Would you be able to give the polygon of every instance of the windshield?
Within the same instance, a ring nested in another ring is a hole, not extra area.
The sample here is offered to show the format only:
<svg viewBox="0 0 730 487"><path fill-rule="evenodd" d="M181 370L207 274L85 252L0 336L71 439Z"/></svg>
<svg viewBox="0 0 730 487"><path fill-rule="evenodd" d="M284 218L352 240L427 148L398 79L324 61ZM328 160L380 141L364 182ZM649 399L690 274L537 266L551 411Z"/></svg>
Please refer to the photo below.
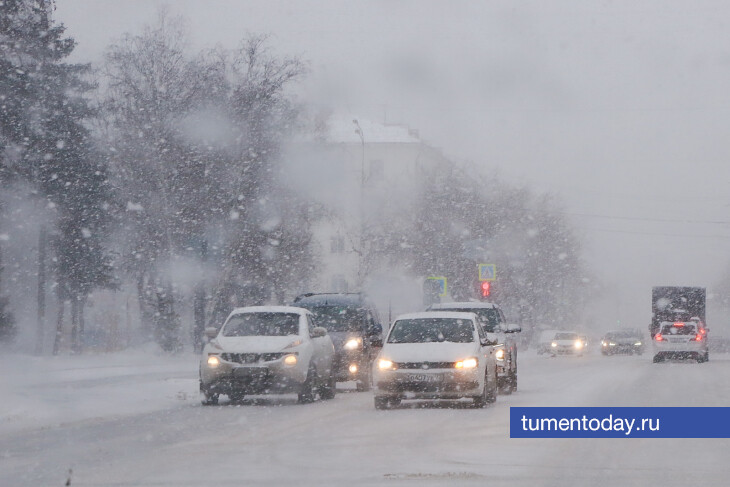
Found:
<svg viewBox="0 0 730 487"><path fill-rule="evenodd" d="M554 339L557 340L576 340L579 338L577 334L573 333L557 333Z"/></svg>
<svg viewBox="0 0 730 487"><path fill-rule="evenodd" d="M498 327L500 323L500 318L498 310L494 308L460 308L456 307L452 308L443 308L439 307L438 310L441 311L470 312L474 313L478 315L482 324L484 331L492 333L500 331Z"/></svg>
<svg viewBox="0 0 730 487"><path fill-rule="evenodd" d="M398 320L394 325L388 339L388 343L412 343L443 342L468 343L474 341L474 330L472 321L452 318L424 318L420 319Z"/></svg>
<svg viewBox="0 0 730 487"><path fill-rule="evenodd" d="M310 306L298 304L298 306L304 307L310 310L314 315L314 319L317 325L325 328L331 332L344 331L351 332L364 330L366 319L366 312L361 308L354 308L342 306Z"/></svg>
<svg viewBox="0 0 730 487"><path fill-rule="evenodd" d="M661 333L667 335L692 335L696 334L696 328L695 323L687 322L682 324L668 323L662 323Z"/></svg>
<svg viewBox="0 0 730 487"><path fill-rule="evenodd" d="M223 328L223 336L229 337L252 336L277 336L298 335L299 331L299 321L300 315L295 313L263 312L237 314L230 318Z"/></svg>
<svg viewBox="0 0 730 487"><path fill-rule="evenodd" d="M618 332L611 332L606 334L606 339L623 339L621 338L633 339L640 338L640 334L636 332L624 331Z"/></svg>

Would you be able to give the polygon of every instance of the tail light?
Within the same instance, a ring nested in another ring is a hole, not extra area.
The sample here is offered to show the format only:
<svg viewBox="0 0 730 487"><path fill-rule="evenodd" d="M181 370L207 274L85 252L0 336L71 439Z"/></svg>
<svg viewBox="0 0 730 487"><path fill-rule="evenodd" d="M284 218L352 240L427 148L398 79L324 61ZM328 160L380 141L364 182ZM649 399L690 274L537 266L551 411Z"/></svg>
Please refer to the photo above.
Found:
<svg viewBox="0 0 730 487"><path fill-rule="evenodd" d="M685 325L685 323L683 322L677 322L673 323L673 326L676 327L684 327Z"/></svg>
<svg viewBox="0 0 730 487"><path fill-rule="evenodd" d="M695 337L690 339L690 341L702 341L704 337L703 337L702 333L697 333Z"/></svg>
<svg viewBox="0 0 730 487"><path fill-rule="evenodd" d="M664 339L661 333L657 333L654 338L657 341L664 341Z"/></svg>
<svg viewBox="0 0 730 487"><path fill-rule="evenodd" d="M705 334L707 333L706 329L704 328L700 328L699 332L704 335Z"/></svg>

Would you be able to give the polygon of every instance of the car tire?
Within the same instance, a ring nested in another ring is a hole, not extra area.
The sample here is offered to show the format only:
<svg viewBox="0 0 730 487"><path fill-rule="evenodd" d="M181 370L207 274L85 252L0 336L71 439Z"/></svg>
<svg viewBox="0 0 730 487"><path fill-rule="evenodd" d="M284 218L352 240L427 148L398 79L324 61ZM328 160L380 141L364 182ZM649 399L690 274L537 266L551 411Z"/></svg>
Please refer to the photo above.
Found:
<svg viewBox="0 0 730 487"><path fill-rule="evenodd" d="M704 360L705 362L709 361L709 351L706 351L705 353Z"/></svg>
<svg viewBox="0 0 730 487"><path fill-rule="evenodd" d="M481 394L477 396L473 396L473 407L478 409L483 408L487 405L488 401L487 402L488 396L489 385L486 375L485 378L484 384Z"/></svg>
<svg viewBox="0 0 730 487"><path fill-rule="evenodd" d="M332 374L326 384L322 386L319 390L319 394L321 399L326 400L334 399L336 392L336 377Z"/></svg>
<svg viewBox="0 0 730 487"><path fill-rule="evenodd" d="M298 403L303 404L314 402L316 393L315 387L316 383L316 372L314 368L310 366L304 383L300 387L298 394Z"/></svg>
<svg viewBox="0 0 730 487"><path fill-rule="evenodd" d="M512 393L517 391L518 381L517 372L516 370L511 373L510 378L510 388L511 388L510 392Z"/></svg>
<svg viewBox="0 0 730 487"><path fill-rule="evenodd" d="M201 404L205 406L212 405L217 405L219 398L219 394L210 392L204 387L202 383L200 385L201 400Z"/></svg>
<svg viewBox="0 0 730 487"><path fill-rule="evenodd" d="M486 395L486 402L490 404L496 402L498 393L497 378L496 372L495 370L494 380ZM485 382L485 388L489 385Z"/></svg>
<svg viewBox="0 0 730 487"><path fill-rule="evenodd" d="M655 354L653 358L653 363L659 363L664 361L664 357L659 354Z"/></svg>
<svg viewBox="0 0 730 487"><path fill-rule="evenodd" d="M371 370L368 366L366 372L360 376L356 383L356 390L359 392L366 392L371 390L372 384Z"/></svg>
<svg viewBox="0 0 730 487"><path fill-rule="evenodd" d="M376 410L385 410L390 408L391 400L387 397L383 397L377 396L375 397L374 398L374 406Z"/></svg>

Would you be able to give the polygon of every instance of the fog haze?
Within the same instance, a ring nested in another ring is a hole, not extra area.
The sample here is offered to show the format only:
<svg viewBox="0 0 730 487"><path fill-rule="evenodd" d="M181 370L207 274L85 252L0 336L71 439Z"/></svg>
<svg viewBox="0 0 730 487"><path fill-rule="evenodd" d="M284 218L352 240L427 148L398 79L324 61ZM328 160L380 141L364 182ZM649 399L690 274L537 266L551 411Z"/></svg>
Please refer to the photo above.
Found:
<svg viewBox="0 0 730 487"><path fill-rule="evenodd" d="M604 283L607 296L598 314L602 323L616 322L643 328L649 322L651 285L707 285L709 293L726 269L730 199L727 189L730 178L728 131L730 52L726 36L730 7L719 1L680 2L540 1L454 2L395 1L345 2L320 0L307 2L255 1L138 1L58 0L55 17L78 42L71 61L98 61L108 43L153 21L160 4L187 18L194 49L219 45L232 49L245 33L266 33L279 54L302 56L312 69L298 96L302 102L382 122L405 124L419 131L420 137L460 162L514 184L559 195L584 242L585 260ZM725 325L721 317L710 314L708 320Z"/></svg>

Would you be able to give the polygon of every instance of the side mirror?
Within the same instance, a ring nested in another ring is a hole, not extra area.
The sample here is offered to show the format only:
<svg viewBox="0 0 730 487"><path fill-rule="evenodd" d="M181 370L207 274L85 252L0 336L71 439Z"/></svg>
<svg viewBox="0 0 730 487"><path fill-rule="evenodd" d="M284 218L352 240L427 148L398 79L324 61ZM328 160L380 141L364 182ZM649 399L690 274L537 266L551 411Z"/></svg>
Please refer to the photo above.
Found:
<svg viewBox="0 0 730 487"><path fill-rule="evenodd" d="M322 327L314 327L312 331L311 336L312 338L316 338L323 337L327 335L327 329Z"/></svg>
<svg viewBox="0 0 730 487"><path fill-rule="evenodd" d="M368 327L367 334L369 336L378 336L382 334L382 325L378 323L374 323Z"/></svg>
<svg viewBox="0 0 730 487"><path fill-rule="evenodd" d="M370 338L370 342L371 346L375 348L379 348L383 347L383 340L381 336L374 336Z"/></svg>
<svg viewBox="0 0 730 487"><path fill-rule="evenodd" d="M505 333L517 333L521 332L521 326L516 324L505 324L507 325L502 325L503 328Z"/></svg>
<svg viewBox="0 0 730 487"><path fill-rule="evenodd" d="M212 339L216 337L218 333L218 329L214 327L206 327L205 330L205 335L208 339Z"/></svg>

